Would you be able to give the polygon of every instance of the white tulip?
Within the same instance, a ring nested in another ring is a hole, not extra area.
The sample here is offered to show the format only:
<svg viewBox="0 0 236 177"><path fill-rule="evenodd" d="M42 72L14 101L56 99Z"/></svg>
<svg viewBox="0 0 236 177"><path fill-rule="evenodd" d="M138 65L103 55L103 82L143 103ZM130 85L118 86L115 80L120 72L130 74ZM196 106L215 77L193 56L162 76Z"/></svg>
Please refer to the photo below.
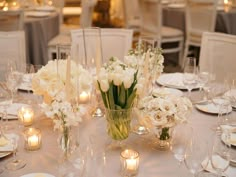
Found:
<svg viewBox="0 0 236 177"><path fill-rule="evenodd" d="M114 75L114 80L113 78L114 85L119 86L122 84L122 74L117 73L115 74Z"/></svg>
<svg viewBox="0 0 236 177"><path fill-rule="evenodd" d="M102 79L104 80L99 81L101 89L103 92L107 92L109 89L109 83L107 79Z"/></svg>

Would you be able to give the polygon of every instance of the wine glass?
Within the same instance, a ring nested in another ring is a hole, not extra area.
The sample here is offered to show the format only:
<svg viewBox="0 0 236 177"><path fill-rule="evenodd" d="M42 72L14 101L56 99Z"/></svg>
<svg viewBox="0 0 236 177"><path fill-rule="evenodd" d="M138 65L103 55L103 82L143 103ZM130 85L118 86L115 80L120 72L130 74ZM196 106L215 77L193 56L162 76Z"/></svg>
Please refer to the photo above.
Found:
<svg viewBox="0 0 236 177"><path fill-rule="evenodd" d="M228 86L224 84L219 83L215 83L211 85L210 98L212 102L216 107L217 110L218 108L218 118L217 125L214 129L217 133L221 133L221 124L226 123L228 120L228 114L230 113L231 105L230 99L226 96L225 95L225 94L228 90Z"/></svg>
<svg viewBox="0 0 236 177"><path fill-rule="evenodd" d="M186 166L193 175L193 176L197 176L198 173L202 170L202 166L201 164L206 157L208 157L208 146L207 142L206 142L195 133L192 140L188 145L186 149L185 162L185 164Z"/></svg>
<svg viewBox="0 0 236 177"><path fill-rule="evenodd" d="M100 70L101 66L103 62L102 43L101 40L101 29L96 27L91 27L93 28L85 28L83 29L84 47L83 45L84 51L84 58L82 59L85 66L85 68L89 70L93 77L96 77L98 74ZM94 100L92 101L95 101L95 106L93 109L92 113L92 117L103 117L104 115L104 113L101 107L100 108L100 103L101 99L99 97L99 92L96 88L95 83L92 89L92 95L94 96Z"/></svg>
<svg viewBox="0 0 236 177"><path fill-rule="evenodd" d="M197 80L197 73L196 62L196 58L192 57L188 57L185 62L184 68L183 72L184 70L183 77L183 83L187 89L188 91L188 95L189 99L191 95L191 91L194 87L195 89L198 83Z"/></svg>
<svg viewBox="0 0 236 177"><path fill-rule="evenodd" d="M172 139L170 144L170 148L172 152L173 153L175 158L178 160L178 164L181 169L182 166L182 162L184 161L185 157L186 150L188 145L191 141L193 133L193 128L186 124L179 124L175 126L172 135Z"/></svg>
<svg viewBox="0 0 236 177"><path fill-rule="evenodd" d="M17 170L25 167L26 164L25 160L19 159L16 157L16 155L18 144L19 137L15 135L11 137L10 140L10 141L12 145L13 153L13 160L9 161L5 166L6 169L11 170Z"/></svg>
<svg viewBox="0 0 236 177"><path fill-rule="evenodd" d="M230 161L230 153L231 149L229 141L229 137L231 136L227 136L224 138L228 138L223 142L222 143L221 136L215 135L214 141L211 154L211 164L213 168L217 171L218 177L222 177L223 172L229 167Z"/></svg>

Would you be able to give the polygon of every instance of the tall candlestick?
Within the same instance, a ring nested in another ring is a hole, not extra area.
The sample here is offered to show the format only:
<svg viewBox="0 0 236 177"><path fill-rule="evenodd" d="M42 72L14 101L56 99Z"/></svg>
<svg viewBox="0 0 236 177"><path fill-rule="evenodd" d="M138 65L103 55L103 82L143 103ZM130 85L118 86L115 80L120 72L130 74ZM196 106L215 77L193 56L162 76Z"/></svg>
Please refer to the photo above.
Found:
<svg viewBox="0 0 236 177"><path fill-rule="evenodd" d="M65 88L66 86L65 90L66 88L66 96L67 100L70 100L70 86L71 72L71 61L70 56L68 56L67 61L66 77Z"/></svg>

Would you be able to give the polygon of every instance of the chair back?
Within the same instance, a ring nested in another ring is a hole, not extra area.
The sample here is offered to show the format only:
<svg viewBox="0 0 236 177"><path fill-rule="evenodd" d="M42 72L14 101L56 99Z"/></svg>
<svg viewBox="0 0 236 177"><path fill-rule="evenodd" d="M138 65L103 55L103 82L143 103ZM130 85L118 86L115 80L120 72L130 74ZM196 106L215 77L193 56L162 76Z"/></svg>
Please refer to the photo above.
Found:
<svg viewBox="0 0 236 177"><path fill-rule="evenodd" d="M132 46L132 41L133 31L129 29L103 28L101 28L101 35L102 61L105 62L112 57L117 57L121 60L123 60L124 56L127 55ZM75 30L71 30L72 48L72 52L75 57L75 51L74 51L76 47L75 45L79 45L79 52L78 54L81 59L85 58L85 43L83 36L83 29L79 29ZM94 36L94 33L91 29L88 34L87 32L86 35ZM88 40L87 43L86 45L88 45L91 47L95 46L97 44L88 44Z"/></svg>
<svg viewBox="0 0 236 177"><path fill-rule="evenodd" d="M197 34L200 35L204 32L207 31L211 32L215 30L216 16L216 14L217 0L187 0L186 3L186 31L187 35L192 32Z"/></svg>
<svg viewBox="0 0 236 177"><path fill-rule="evenodd" d="M80 27L82 28L91 27L92 25L92 18L94 10L94 8L97 2L97 0L81 0L81 4L82 10L80 17Z"/></svg>
<svg viewBox="0 0 236 177"><path fill-rule="evenodd" d="M11 60L15 60L18 67L19 67L23 64L21 63L26 63L26 54L25 39L25 35L24 31L11 31L7 32L0 32L0 77L1 81L4 77L4 73L6 72L6 67L7 61Z"/></svg>
<svg viewBox="0 0 236 177"><path fill-rule="evenodd" d="M141 34L152 34L156 37L160 39L161 39L161 35L162 19L162 5L161 0L139 0L139 4L141 15L141 24L142 22L141 29Z"/></svg>
<svg viewBox="0 0 236 177"><path fill-rule="evenodd" d="M23 23L24 18L24 15L22 10L8 10L6 11L0 10L0 31L10 31L23 30L24 26L23 28L24 22Z"/></svg>
<svg viewBox="0 0 236 177"><path fill-rule="evenodd" d="M139 29L141 25L140 6L139 8L139 5L138 0L123 0L124 17L125 27L129 29L129 28L139 30Z"/></svg>
<svg viewBox="0 0 236 177"><path fill-rule="evenodd" d="M234 35L220 33L212 32L204 32L203 34L201 46L200 57L199 62L200 70L205 71L209 71L214 74L215 74L217 80L222 81L225 79L223 78L227 76L231 77L236 78L235 60L236 42L236 36Z"/></svg>

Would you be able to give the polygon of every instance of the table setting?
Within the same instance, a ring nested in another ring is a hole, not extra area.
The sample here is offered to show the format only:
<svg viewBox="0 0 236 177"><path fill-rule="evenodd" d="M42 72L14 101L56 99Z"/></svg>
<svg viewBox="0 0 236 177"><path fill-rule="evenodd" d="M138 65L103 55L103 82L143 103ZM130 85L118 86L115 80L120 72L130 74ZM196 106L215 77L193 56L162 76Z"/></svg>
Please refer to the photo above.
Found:
<svg viewBox="0 0 236 177"><path fill-rule="evenodd" d="M229 79L227 87L220 95L211 87L211 83L217 81L209 78L207 82L201 82L199 78L199 72L194 62L191 66L193 70L186 69L183 73L173 73L169 74L163 73L163 65L164 59L160 49L150 46L146 48L139 44L135 49L131 50L122 60L115 57L110 58L107 63L102 64L96 57L94 68L96 68L93 75L86 62L82 63L78 58L73 58L67 50L65 54L65 59L58 59L50 61L35 72L21 74L21 81L30 85L30 92L17 89L21 82L12 82L1 88L0 114L1 118L0 151L0 176L23 177L53 177L68 176L72 177L81 176L87 177L100 176L144 176L155 177L159 175L164 177L185 176L224 176L233 177L236 171L235 166L236 161L235 152L236 141L235 130L235 112L232 108L234 104L235 90L233 81ZM92 116L92 111L95 107L96 98L105 116L99 117ZM197 84L184 82L185 75L192 77ZM8 164L16 159L21 162L19 166L15 165L13 170ZM135 127L148 130L144 133L137 133ZM228 105L218 99L228 98ZM15 114L15 119L10 119L11 114ZM95 47L95 53L100 54ZM10 98L10 102L3 104ZM192 101L196 99L198 104Z"/></svg>

